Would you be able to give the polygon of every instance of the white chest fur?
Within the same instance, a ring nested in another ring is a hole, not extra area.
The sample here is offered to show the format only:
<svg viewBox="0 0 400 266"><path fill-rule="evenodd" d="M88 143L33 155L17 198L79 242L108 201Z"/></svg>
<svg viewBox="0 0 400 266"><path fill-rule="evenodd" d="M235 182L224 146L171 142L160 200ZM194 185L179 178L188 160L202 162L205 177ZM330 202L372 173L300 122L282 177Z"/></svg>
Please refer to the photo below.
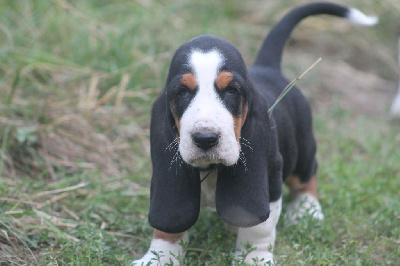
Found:
<svg viewBox="0 0 400 266"><path fill-rule="evenodd" d="M201 184L201 205L202 207L207 206L215 208L215 196L217 177L217 170L213 170L212 172L208 171L201 171L200 173L200 177L203 181Z"/></svg>

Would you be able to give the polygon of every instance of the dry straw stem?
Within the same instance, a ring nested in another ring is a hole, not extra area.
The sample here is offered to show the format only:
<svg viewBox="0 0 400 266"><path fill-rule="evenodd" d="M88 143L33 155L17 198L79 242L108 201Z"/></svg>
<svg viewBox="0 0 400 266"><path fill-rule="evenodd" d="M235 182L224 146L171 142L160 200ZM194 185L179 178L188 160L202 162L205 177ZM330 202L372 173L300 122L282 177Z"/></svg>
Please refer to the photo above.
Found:
<svg viewBox="0 0 400 266"><path fill-rule="evenodd" d="M111 129L113 129L116 124L119 124L120 120L120 114L123 101L124 97L125 97L125 93L128 83L130 79L130 75L128 74L124 74L122 77L119 87L115 103L114 112L113 116Z"/></svg>
<svg viewBox="0 0 400 266"><path fill-rule="evenodd" d="M67 239L72 240L75 242L80 242L80 240L79 239L64 232L57 228L60 228L58 227L67 228L74 228L79 225L75 223L68 223L65 219L50 215L42 211L36 210L34 210L34 211L40 219L41 221L39 222L43 223L43 222L47 224L57 235L62 236Z"/></svg>
<svg viewBox="0 0 400 266"><path fill-rule="evenodd" d="M85 182L77 185L64 188L41 192L32 197L33 198L39 197L45 195L55 194L59 193L66 192L74 190L85 187L86 186L90 183L86 182Z"/></svg>
<svg viewBox="0 0 400 266"><path fill-rule="evenodd" d="M20 199L16 199L10 198L0 197L0 201L2 201L12 203L16 203L8 212L11 214L17 208L22 204L24 204L31 205L39 209L46 205L53 203L66 197L70 194L67 193L84 187L88 185L90 183L85 182L83 183L77 184L77 185L64 188L46 191L40 192L36 194L32 195L26 196ZM32 199L35 199L41 197L56 194L58 194L61 193L60 195L57 195L49 199L42 203L32 201Z"/></svg>
<svg viewBox="0 0 400 266"><path fill-rule="evenodd" d="M324 58L321 57L318 59L308 68L298 77L293 80L287 85L274 103L269 109L268 112L269 112L269 116L271 117L273 110L280 101L284 98L286 94L290 92L290 91L297 83L299 81L311 70Z"/></svg>

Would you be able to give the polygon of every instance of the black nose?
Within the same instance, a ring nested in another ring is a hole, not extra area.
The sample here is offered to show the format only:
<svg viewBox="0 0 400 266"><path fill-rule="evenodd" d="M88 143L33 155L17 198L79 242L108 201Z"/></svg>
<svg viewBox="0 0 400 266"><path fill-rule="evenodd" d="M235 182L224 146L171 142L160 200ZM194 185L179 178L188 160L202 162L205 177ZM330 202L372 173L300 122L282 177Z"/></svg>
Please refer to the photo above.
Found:
<svg viewBox="0 0 400 266"><path fill-rule="evenodd" d="M206 151L207 150L213 147L218 144L219 135L216 133L208 133L210 132L205 133L201 132L197 132L192 134L193 143L198 147Z"/></svg>

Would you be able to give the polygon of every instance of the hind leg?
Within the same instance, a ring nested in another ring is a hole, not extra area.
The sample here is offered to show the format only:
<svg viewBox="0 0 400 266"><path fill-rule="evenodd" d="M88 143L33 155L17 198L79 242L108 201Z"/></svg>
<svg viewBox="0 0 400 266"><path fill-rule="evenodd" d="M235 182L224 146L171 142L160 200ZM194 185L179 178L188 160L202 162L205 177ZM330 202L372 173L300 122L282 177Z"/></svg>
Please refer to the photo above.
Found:
<svg viewBox="0 0 400 266"><path fill-rule="evenodd" d="M294 175L290 176L285 180L285 184L288 186L293 197L292 201L288 205L286 214L285 215L291 223L296 223L300 219L306 215L309 215L318 220L322 220L324 217L321 206L318 200L317 187L317 179L315 174L306 182L301 182L301 180L298 176Z"/></svg>

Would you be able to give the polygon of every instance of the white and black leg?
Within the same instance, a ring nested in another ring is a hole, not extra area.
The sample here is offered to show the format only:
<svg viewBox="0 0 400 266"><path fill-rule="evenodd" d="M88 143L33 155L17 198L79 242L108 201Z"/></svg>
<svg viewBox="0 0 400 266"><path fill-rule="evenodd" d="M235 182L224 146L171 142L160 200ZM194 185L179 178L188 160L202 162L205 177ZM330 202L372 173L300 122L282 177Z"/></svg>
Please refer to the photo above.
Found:
<svg viewBox="0 0 400 266"><path fill-rule="evenodd" d="M273 249L275 241L276 233L276 226L278 222L280 215L282 207L282 200L281 197L279 200L270 203L270 215L268 219L264 222L258 225L252 227L246 228L239 228L238 232L235 256L240 260L242 255L246 254L246 243L250 244L254 250L247 254L243 262L248 264L255 265L264 265L269 263L273 264Z"/></svg>
<svg viewBox="0 0 400 266"><path fill-rule="evenodd" d="M289 188L293 198L292 201L288 204L286 213L285 215L290 223L296 223L300 219L307 215L309 215L315 219L323 221L324 217L321 206L318 200L317 187L317 183L316 174L306 183L301 183L299 178L296 176L291 176L284 182Z"/></svg>
<svg viewBox="0 0 400 266"><path fill-rule="evenodd" d="M184 244L188 242L188 232L173 234L165 233L157 230L154 233L150 246L147 252L141 259L133 261L132 265L142 266L151 265L163 265L167 264L176 265L180 265L178 258L179 256L182 257L184 256L184 252L181 243L181 239Z"/></svg>

